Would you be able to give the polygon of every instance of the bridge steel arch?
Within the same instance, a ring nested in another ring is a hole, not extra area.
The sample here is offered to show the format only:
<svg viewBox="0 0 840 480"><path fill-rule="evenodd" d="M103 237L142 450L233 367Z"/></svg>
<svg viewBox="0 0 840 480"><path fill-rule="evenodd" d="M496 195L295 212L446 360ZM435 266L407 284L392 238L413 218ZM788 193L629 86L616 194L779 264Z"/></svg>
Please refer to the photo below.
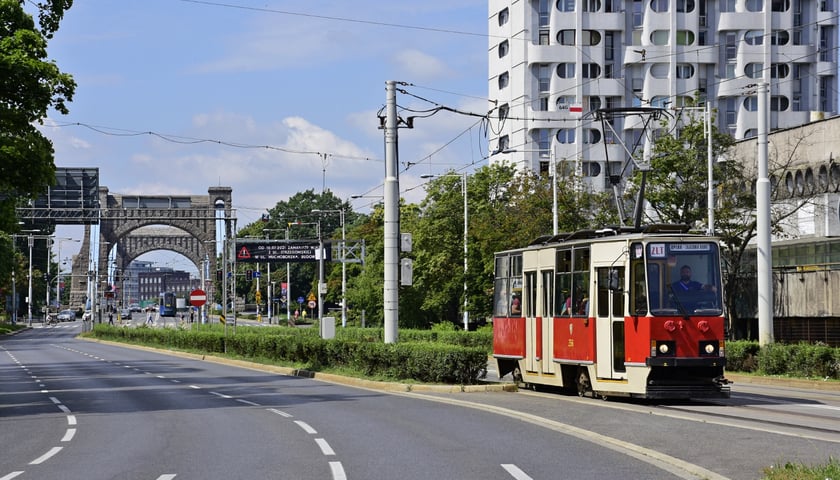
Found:
<svg viewBox="0 0 840 480"><path fill-rule="evenodd" d="M85 227L86 233L80 253L74 260L71 287L71 305L83 305L87 295L89 278L96 277L100 287L104 286L101 282L107 280L108 256L112 248L116 247L116 268L124 270L131 261L146 253L156 250L168 250L184 255L201 271L206 256L209 261L209 272L216 271L216 234L219 222L223 222L224 238L230 238L232 214L232 188L223 186L209 187L207 195L129 195L111 194L107 187L99 186L100 201L98 247L98 263L95 267L89 257L90 225ZM170 229L150 228L162 225L175 228L176 234Z"/></svg>

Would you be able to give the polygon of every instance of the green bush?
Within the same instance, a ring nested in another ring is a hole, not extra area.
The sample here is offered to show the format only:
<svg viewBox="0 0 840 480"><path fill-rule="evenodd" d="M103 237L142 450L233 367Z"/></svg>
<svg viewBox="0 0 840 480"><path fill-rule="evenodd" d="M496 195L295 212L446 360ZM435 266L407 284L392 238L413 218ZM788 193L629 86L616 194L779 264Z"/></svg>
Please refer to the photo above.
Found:
<svg viewBox="0 0 840 480"><path fill-rule="evenodd" d="M325 340L302 329L286 329L285 334L278 334L277 329L239 329L236 334L216 328L177 329L125 328L99 324L94 327L93 334L98 338L140 343L162 347L213 353L226 353L244 358L267 359L279 362L301 364L315 371L331 368L352 369L369 376L434 383L459 384L474 384L486 374L488 348L471 344L482 344L486 339L464 340L473 335L485 337L471 332L435 332L442 336L408 333L409 338L432 338L439 341L405 341L393 344L385 344L378 337L381 332L370 329L342 329L338 339Z"/></svg>
<svg viewBox="0 0 840 480"><path fill-rule="evenodd" d="M750 341L730 341L725 344L726 352L726 369L729 371L752 372L756 371L758 367L757 360L758 353L760 348L758 342Z"/></svg>

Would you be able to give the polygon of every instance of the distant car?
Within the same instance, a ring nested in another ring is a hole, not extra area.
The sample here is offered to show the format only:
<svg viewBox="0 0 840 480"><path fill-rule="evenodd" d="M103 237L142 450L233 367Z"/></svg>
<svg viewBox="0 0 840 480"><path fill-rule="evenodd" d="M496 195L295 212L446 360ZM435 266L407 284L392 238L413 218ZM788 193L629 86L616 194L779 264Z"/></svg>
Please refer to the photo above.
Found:
<svg viewBox="0 0 840 480"><path fill-rule="evenodd" d="M132 310L130 309L125 308L120 311L120 317L123 319L131 318L132 314Z"/></svg>
<svg viewBox="0 0 840 480"><path fill-rule="evenodd" d="M131 312L142 312L143 310L140 306L140 305L135 303L128 306Z"/></svg>
<svg viewBox="0 0 840 480"><path fill-rule="evenodd" d="M57 320L60 322L67 322L74 321L76 317L76 313L72 310L61 310L57 315Z"/></svg>

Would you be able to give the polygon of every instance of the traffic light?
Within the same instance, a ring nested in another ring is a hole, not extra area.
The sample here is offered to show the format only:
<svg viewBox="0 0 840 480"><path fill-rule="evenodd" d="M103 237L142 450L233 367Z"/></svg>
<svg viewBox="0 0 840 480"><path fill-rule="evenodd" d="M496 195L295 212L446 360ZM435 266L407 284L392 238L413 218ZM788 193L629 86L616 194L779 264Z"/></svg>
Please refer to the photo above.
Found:
<svg viewBox="0 0 840 480"><path fill-rule="evenodd" d="M252 280L253 275L253 271L251 269L247 269L246 272L246 279L248 280Z"/></svg>
<svg viewBox="0 0 840 480"><path fill-rule="evenodd" d="M219 283L220 282L223 280L223 274L222 270L216 270L216 279Z"/></svg>

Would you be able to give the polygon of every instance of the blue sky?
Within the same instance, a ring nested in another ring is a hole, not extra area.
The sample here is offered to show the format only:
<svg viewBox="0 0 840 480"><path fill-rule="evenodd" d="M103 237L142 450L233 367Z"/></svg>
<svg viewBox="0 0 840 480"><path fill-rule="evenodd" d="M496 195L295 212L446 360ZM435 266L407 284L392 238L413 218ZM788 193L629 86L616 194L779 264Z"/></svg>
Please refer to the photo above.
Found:
<svg viewBox="0 0 840 480"><path fill-rule="evenodd" d="M301 191L326 188L345 200L354 195L380 195L385 170L382 131L378 129L377 111L385 104L385 80L406 81L410 92L436 103L476 113L487 112L487 0L425 0L421 2L390 2L370 0L230 0L223 2L188 0L76 0L49 46L49 55L63 71L73 75L78 85L68 116L52 113L42 130L54 142L57 167L99 167L101 184L120 194L206 194L209 185L232 186L239 226L255 221L265 210ZM415 122L415 129L400 129L400 188L407 200L416 201L423 197L420 175L486 164L487 148L476 118L443 112ZM411 96L398 95L399 106L426 109L434 105ZM59 227L58 235L81 238L80 227ZM371 198L352 201L357 210L366 211ZM243 148L226 144L271 147ZM404 171L407 163L420 163ZM79 244L65 243L65 250Z"/></svg>

